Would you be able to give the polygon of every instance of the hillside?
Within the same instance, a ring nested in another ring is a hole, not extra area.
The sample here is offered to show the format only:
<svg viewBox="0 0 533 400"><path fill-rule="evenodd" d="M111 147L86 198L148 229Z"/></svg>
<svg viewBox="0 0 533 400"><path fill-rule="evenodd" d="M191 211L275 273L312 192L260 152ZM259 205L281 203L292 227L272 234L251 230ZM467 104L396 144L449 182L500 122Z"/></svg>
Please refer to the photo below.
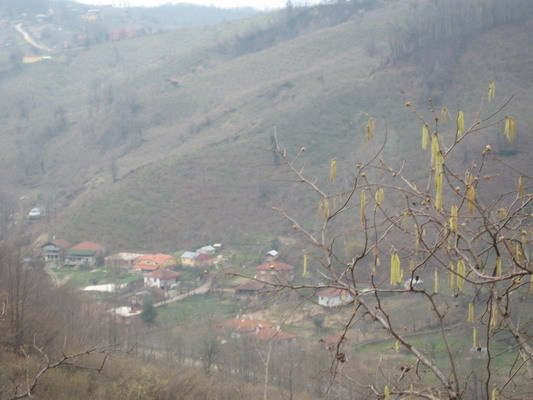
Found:
<svg viewBox="0 0 533 400"><path fill-rule="evenodd" d="M277 161L272 152L274 131L283 146L293 153L305 145L310 174L327 180L329 159L366 160L374 147L364 147L364 126L369 115L376 119L381 138L387 128L388 145L384 155L399 165L405 159L417 161L414 149L418 147L419 122L403 105L408 100L427 115L431 97L435 108L464 109L469 124L473 123L489 80L497 82L499 105L485 105L492 111L514 94L510 109L518 124L518 141L509 147L498 136L498 127L487 133L487 139L505 161L522 170L530 170L532 116L527 110L532 101L533 53L531 6L524 2L522 12L466 32L453 30L399 50L394 40L405 34L424 35L405 28L409 18L422 19L428 11L415 1L346 4L294 9L208 27L181 29L52 53L51 59L11 69L8 53L3 60L2 86L1 177L8 198L28 197L21 214L31 205L46 204L50 217L31 227L74 240L100 240L117 249L173 251L209 241L252 243L291 231L270 208L283 204L312 227L316 206L314 198L302 195L294 184L285 181L269 166ZM478 153L483 144L469 143L467 148ZM470 163L471 157L466 153L459 163ZM442 7L453 6L453 0L442 3ZM486 0L487 8L497 3Z"/></svg>

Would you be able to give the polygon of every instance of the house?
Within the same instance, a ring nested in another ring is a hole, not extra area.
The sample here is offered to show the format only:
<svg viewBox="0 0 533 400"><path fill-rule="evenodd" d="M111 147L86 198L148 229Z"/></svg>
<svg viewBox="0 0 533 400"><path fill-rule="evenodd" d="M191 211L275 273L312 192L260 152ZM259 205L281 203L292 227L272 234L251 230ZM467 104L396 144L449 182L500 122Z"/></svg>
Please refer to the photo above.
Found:
<svg viewBox="0 0 533 400"><path fill-rule="evenodd" d="M271 342L279 344L284 343L291 342L296 339L296 335L286 332L281 331L280 326L273 327L271 326L265 326L261 328L258 328L252 332L249 332L245 334L248 339L252 339L263 343L267 343Z"/></svg>
<svg viewBox="0 0 533 400"><path fill-rule="evenodd" d="M62 239L55 239L55 238L51 241L44 244L40 248L40 257L46 262L51 262L58 263L63 260L65 253L70 246L70 245L66 240Z"/></svg>
<svg viewBox="0 0 533 400"><path fill-rule="evenodd" d="M38 62L42 60L43 59L42 56L33 54L23 55L22 61L23 63L28 64Z"/></svg>
<svg viewBox="0 0 533 400"><path fill-rule="evenodd" d="M195 266L195 261L199 254L196 252L186 251L180 256L182 265L187 266Z"/></svg>
<svg viewBox="0 0 533 400"><path fill-rule="evenodd" d="M174 287L178 284L181 274L168 269L159 269L152 272L148 273L144 275L144 285L149 287L154 286L164 290L165 289L169 289Z"/></svg>
<svg viewBox="0 0 533 400"><path fill-rule="evenodd" d="M180 256L182 265L186 266L201 267L206 267L214 265L215 259L213 255L203 253L186 251Z"/></svg>
<svg viewBox="0 0 533 400"><path fill-rule="evenodd" d="M139 270L145 272L149 272L157 270L161 268L167 268L172 267L177 265L176 260L172 256L164 254L145 254L136 258L133 267L133 269Z"/></svg>
<svg viewBox="0 0 533 400"><path fill-rule="evenodd" d="M103 257L105 253L105 247L100 244L92 242L82 242L72 247L66 252L65 257L64 265L70 267L86 267L90 268L99 264L103 261Z"/></svg>
<svg viewBox="0 0 533 400"><path fill-rule="evenodd" d="M215 247L214 247L210 245L206 245L208 246L204 246L199 249L196 250L196 254L197 253L201 254L214 255L216 251Z"/></svg>
<svg viewBox="0 0 533 400"><path fill-rule="evenodd" d="M235 296L241 299L252 297L256 297L263 293L266 286L266 284L262 282L252 281L247 282L240 285L235 288Z"/></svg>
<svg viewBox="0 0 533 400"><path fill-rule="evenodd" d="M318 292L318 302L321 306L330 308L342 306L348 304L354 300L354 298L349 291L345 289L333 288L328 288Z"/></svg>
<svg viewBox="0 0 533 400"><path fill-rule="evenodd" d="M296 336L286 332L281 331L280 326L273 327L269 322L257 320L243 315L235 318L223 321L216 325L216 330L225 336L234 339L243 338L250 339L264 343L271 342L281 343L294 340Z"/></svg>
<svg viewBox="0 0 533 400"><path fill-rule="evenodd" d="M142 256L144 254L137 253L121 252L104 258L104 262L105 266L113 267L128 268L133 268L135 261L138 257Z"/></svg>
<svg viewBox="0 0 533 400"><path fill-rule="evenodd" d="M271 250L265 254L265 262L271 262L277 260L279 257L279 252L275 250Z"/></svg>
<svg viewBox="0 0 533 400"><path fill-rule="evenodd" d="M214 256L208 254L200 253L195 259L195 266L200 267L206 267L211 266L215 264L215 257L212 257Z"/></svg>
<svg viewBox="0 0 533 400"><path fill-rule="evenodd" d="M256 279L267 283L274 284L279 284L290 283L294 278L294 267L288 264L276 261L264 263L256 267Z"/></svg>
<svg viewBox="0 0 533 400"><path fill-rule="evenodd" d="M270 325L268 322L264 321L257 320L251 317L244 315L241 316L237 315L236 317L231 319L225 320L219 323L215 327L217 331L226 336L234 339L239 338L248 333L255 332L257 329L261 329Z"/></svg>

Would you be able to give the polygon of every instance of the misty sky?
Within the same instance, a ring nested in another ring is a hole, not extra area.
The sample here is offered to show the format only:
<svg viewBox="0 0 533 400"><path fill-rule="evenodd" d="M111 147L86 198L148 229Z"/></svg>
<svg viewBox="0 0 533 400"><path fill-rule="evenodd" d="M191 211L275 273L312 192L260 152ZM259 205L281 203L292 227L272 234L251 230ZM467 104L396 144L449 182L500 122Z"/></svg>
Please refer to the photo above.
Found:
<svg viewBox="0 0 533 400"><path fill-rule="evenodd" d="M224 8L231 7L252 7L260 9L272 9L286 6L287 0L78 0L79 2L87 4L102 5L127 6L154 6L171 3L186 3L220 7ZM320 2L317 0L291 0L294 5L312 4Z"/></svg>

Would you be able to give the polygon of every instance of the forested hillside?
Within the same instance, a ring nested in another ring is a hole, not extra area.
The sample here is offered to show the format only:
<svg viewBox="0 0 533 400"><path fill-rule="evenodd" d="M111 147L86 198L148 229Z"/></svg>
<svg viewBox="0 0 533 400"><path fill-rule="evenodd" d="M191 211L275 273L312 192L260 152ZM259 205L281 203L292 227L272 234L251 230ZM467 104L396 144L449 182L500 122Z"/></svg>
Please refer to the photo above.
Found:
<svg viewBox="0 0 533 400"><path fill-rule="evenodd" d="M461 107L472 122L488 80L496 81L501 98L515 96L512 101L521 133L516 144L508 148L493 134L497 150L518 165L525 165L530 141L528 113L531 51L531 3L481 1L475 24L460 24L454 13L466 18L477 8L448 1L429 5L422 2L361 2L305 8L292 8L253 19L198 29L184 29L51 53L51 60L10 68L7 54L2 79L4 106L2 141L5 153L2 179L14 199L27 195L33 203L46 203L55 215L46 228L52 233L76 237L99 236L113 246L175 248L177 243L197 244L213 236L236 242L244 237L283 232L286 228L273 218L270 208L283 202L292 188L273 181L266 166L275 162L271 150L274 131L288 148L306 147L316 168L324 170L323 162L335 155L357 160L367 151L352 144L363 134L367 115L373 116L382 132L387 124L389 147L406 156L412 153L413 120L402 105L409 100L424 110L430 97L435 107Z"/></svg>

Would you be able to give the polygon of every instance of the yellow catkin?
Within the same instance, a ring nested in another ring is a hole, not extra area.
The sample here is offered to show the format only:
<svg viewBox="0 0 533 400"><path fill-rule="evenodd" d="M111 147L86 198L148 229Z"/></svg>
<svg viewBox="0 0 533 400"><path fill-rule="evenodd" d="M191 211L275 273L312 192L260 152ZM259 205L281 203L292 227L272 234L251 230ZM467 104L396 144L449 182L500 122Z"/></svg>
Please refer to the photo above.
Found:
<svg viewBox="0 0 533 400"><path fill-rule="evenodd" d="M380 205L383 203L384 199L384 189L382 188L378 188L375 193L374 198L376 205Z"/></svg>
<svg viewBox="0 0 533 400"><path fill-rule="evenodd" d="M477 348L478 347L477 344L477 328L475 327L473 327L473 348Z"/></svg>
<svg viewBox="0 0 533 400"><path fill-rule="evenodd" d="M533 273L530 277L530 293L532 293L533 295Z"/></svg>
<svg viewBox="0 0 533 400"><path fill-rule="evenodd" d="M386 385L384 391L384 396L385 400L390 400L390 390L388 385Z"/></svg>
<svg viewBox="0 0 533 400"><path fill-rule="evenodd" d="M457 136L459 136L463 134L465 130L464 119L464 115L463 111L459 110L458 112L457 121Z"/></svg>
<svg viewBox="0 0 533 400"><path fill-rule="evenodd" d="M429 141L429 127L427 123L423 125L422 132L422 140L421 147L424 151L426 149Z"/></svg>
<svg viewBox="0 0 533 400"><path fill-rule="evenodd" d="M308 252L304 251L303 256L303 269L302 276L304 276L304 278L307 274L307 265L308 261L307 257L307 253Z"/></svg>
<svg viewBox="0 0 533 400"><path fill-rule="evenodd" d="M498 213L498 217L501 219L506 218L507 216L507 210L504 208L500 208L497 213Z"/></svg>
<svg viewBox="0 0 533 400"><path fill-rule="evenodd" d="M324 199L324 219L325 219L329 218L330 214L329 201L329 199L325 198Z"/></svg>
<svg viewBox="0 0 533 400"><path fill-rule="evenodd" d="M439 279L438 272L436 269L434 272L434 293L438 293L439 289Z"/></svg>
<svg viewBox="0 0 533 400"><path fill-rule="evenodd" d="M456 205L452 205L451 208L449 221L450 231L454 233L457 232L457 228L458 210L458 206Z"/></svg>
<svg viewBox="0 0 533 400"><path fill-rule="evenodd" d="M447 108L446 109L445 107L441 109L440 117L440 121L445 124L448 123L449 119L449 114Z"/></svg>
<svg viewBox="0 0 533 400"><path fill-rule="evenodd" d="M521 175L518 179L518 196L521 202L524 203L524 198L525 196L523 182L523 178Z"/></svg>
<svg viewBox="0 0 533 400"><path fill-rule="evenodd" d="M491 400L499 400L499 390L496 388L495 387L492 391L491 398Z"/></svg>
<svg viewBox="0 0 533 400"><path fill-rule="evenodd" d="M466 197L468 205L468 209L469 213L473 214L475 210L475 205L476 191L474 186L473 185L473 178L471 174L467 172L467 184Z"/></svg>
<svg viewBox="0 0 533 400"><path fill-rule="evenodd" d="M373 139L374 137L375 124L373 118L369 118L365 129L365 142L367 143Z"/></svg>
<svg viewBox="0 0 533 400"><path fill-rule="evenodd" d="M443 178L443 163L444 161L442 152L439 150L436 156L435 161L435 188L436 192L435 201L435 207L438 211L442 210L442 200Z"/></svg>
<svg viewBox="0 0 533 400"><path fill-rule="evenodd" d="M488 101L491 102L495 97L496 88L495 83L491 80L490 82L489 80L488 97Z"/></svg>
<svg viewBox="0 0 533 400"><path fill-rule="evenodd" d="M436 133L431 134L431 166L434 167L435 165L437 153L439 152L440 148L438 140L438 137Z"/></svg>
<svg viewBox="0 0 533 400"><path fill-rule="evenodd" d="M464 262L462 259L457 262L457 274L456 279L457 283L457 287L459 291L462 291L464 284L464 277L466 274L466 267Z"/></svg>
<svg viewBox="0 0 533 400"><path fill-rule="evenodd" d="M395 352L397 352L398 354L399 350L400 342L397 340L396 340L394 348L395 348Z"/></svg>
<svg viewBox="0 0 533 400"><path fill-rule="evenodd" d="M396 252L395 252L391 255L390 268L390 283L391 285L395 285L402 282L401 274L401 264L400 259Z"/></svg>
<svg viewBox="0 0 533 400"><path fill-rule="evenodd" d="M366 227L366 192L364 189L361 193L361 227L364 228Z"/></svg>
<svg viewBox="0 0 533 400"><path fill-rule="evenodd" d="M506 116L505 119L504 136L505 134L506 138L509 143L513 143L515 141L516 137L516 130L515 121L513 117L511 116Z"/></svg>
<svg viewBox="0 0 533 400"><path fill-rule="evenodd" d="M322 218L324 211L323 212L324 203L322 198L318 203L317 212L317 216L318 218Z"/></svg>
<svg viewBox="0 0 533 400"><path fill-rule="evenodd" d="M330 165L330 181L334 181L336 178L336 159L332 159Z"/></svg>
<svg viewBox="0 0 533 400"><path fill-rule="evenodd" d="M521 247L519 243L516 243L515 246L515 253L516 259L520 262L524 261L523 260L523 252Z"/></svg>
<svg viewBox="0 0 533 400"><path fill-rule="evenodd" d="M468 317L467 322L473 323L474 321L474 305L473 303L469 303L468 308Z"/></svg>
<svg viewBox="0 0 533 400"><path fill-rule="evenodd" d="M495 303L492 307L490 319L489 326L490 331L493 332L497 330L500 321L500 317L498 309Z"/></svg>
<svg viewBox="0 0 533 400"><path fill-rule="evenodd" d="M496 261L495 276L501 276L502 274L502 262L501 257L497 257Z"/></svg>

